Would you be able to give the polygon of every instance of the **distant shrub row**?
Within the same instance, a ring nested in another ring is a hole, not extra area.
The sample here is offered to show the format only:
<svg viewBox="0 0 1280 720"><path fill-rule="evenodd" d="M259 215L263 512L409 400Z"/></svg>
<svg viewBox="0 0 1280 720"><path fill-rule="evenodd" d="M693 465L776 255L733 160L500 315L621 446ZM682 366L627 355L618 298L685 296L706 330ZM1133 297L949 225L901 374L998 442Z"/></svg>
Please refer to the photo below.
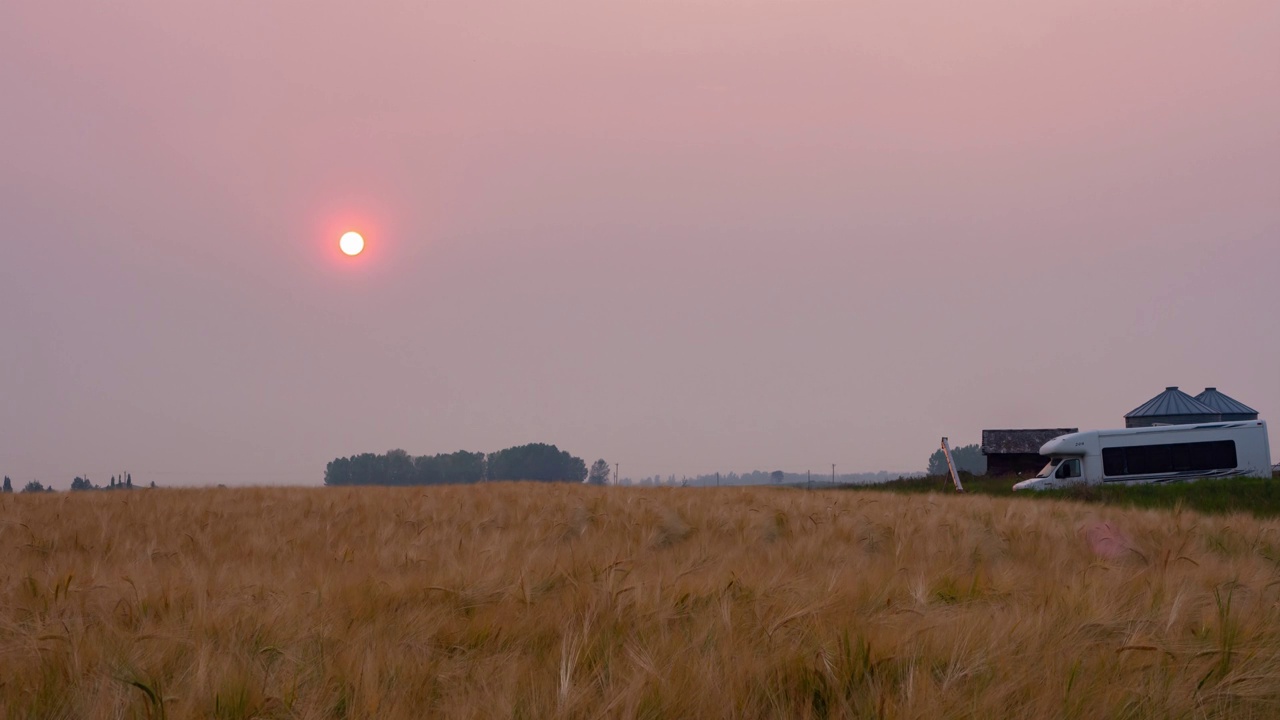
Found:
<svg viewBox="0 0 1280 720"><path fill-rule="evenodd" d="M490 453L459 451L455 453L413 457L400 448L380 455L369 453L334 460L326 466L324 484L334 486L355 485L422 485L475 483L487 480L530 480L548 482L581 482L588 477L586 462L552 445L534 443Z"/></svg>
<svg viewBox="0 0 1280 720"><path fill-rule="evenodd" d="M107 490L132 490L133 486L131 474L120 475L119 481L115 476L111 476L110 485L100 486L96 485L87 478L78 476L73 479L70 485L70 491ZM51 484L47 486L33 479L19 492L28 493L57 492ZM7 493L14 492L11 479L5 475L0 492ZM156 483L152 482L150 487L155 489Z"/></svg>

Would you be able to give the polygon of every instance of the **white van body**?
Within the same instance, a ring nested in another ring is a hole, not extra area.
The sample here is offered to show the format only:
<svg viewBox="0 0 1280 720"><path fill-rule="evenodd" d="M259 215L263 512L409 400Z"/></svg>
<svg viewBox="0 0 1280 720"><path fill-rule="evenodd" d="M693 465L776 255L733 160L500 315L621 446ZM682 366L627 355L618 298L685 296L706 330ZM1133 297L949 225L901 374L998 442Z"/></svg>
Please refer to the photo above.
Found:
<svg viewBox="0 0 1280 720"><path fill-rule="evenodd" d="M1271 477L1271 461L1265 421L1245 421L1090 431L1068 434L1053 439L1041 446L1040 453L1049 457L1049 462L1037 477L1014 484L1013 490L1058 488L1074 484L1142 484L1175 482L1210 477Z"/></svg>

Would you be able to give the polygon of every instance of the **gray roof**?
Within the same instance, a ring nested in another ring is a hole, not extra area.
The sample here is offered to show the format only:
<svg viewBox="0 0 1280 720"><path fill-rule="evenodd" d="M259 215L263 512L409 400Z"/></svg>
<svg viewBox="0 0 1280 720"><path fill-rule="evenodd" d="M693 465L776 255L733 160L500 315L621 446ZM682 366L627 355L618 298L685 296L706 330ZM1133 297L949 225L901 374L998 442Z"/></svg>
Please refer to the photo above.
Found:
<svg viewBox="0 0 1280 720"><path fill-rule="evenodd" d="M1214 416L1219 416L1220 412L1181 391L1175 386L1170 386L1163 392L1125 415L1125 418L1175 416L1193 416L1197 415Z"/></svg>
<svg viewBox="0 0 1280 720"><path fill-rule="evenodd" d="M1223 415L1248 414L1258 415L1257 411L1220 392L1215 388L1211 387L1195 397L1196 400L1212 408Z"/></svg>
<svg viewBox="0 0 1280 720"><path fill-rule="evenodd" d="M1054 428L1050 429L997 429L983 430L981 450L984 455L1001 454L1039 454L1040 449L1046 442L1060 436L1077 432L1079 428Z"/></svg>

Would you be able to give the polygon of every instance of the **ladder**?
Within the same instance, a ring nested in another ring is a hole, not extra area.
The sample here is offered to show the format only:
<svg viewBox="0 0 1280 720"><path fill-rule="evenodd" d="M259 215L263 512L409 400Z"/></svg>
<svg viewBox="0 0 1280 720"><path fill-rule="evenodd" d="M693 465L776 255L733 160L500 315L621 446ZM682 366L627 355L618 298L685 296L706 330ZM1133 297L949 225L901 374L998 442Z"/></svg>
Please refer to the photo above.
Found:
<svg viewBox="0 0 1280 720"><path fill-rule="evenodd" d="M955 486L957 491L963 493L965 492L958 475L949 446L947 437L942 437L941 442L941 446Z"/></svg>

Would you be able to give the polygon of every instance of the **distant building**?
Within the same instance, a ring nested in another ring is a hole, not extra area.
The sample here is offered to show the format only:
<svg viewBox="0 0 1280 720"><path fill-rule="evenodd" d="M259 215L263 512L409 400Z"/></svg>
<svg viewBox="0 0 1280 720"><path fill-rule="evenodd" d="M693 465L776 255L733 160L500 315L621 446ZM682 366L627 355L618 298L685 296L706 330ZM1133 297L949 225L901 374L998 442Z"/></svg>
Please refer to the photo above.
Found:
<svg viewBox="0 0 1280 720"><path fill-rule="evenodd" d="M1046 459L1039 454L1040 448L1051 439L1067 434L1078 432L1078 428L1055 428L1051 429L997 429L983 430L981 450L987 459L987 476L1034 475L1045 465Z"/></svg>
<svg viewBox="0 0 1280 720"><path fill-rule="evenodd" d="M1257 411L1222 393L1213 387L1209 387L1203 392L1195 397L1196 400L1218 412L1222 421L1257 420L1259 415Z"/></svg>
<svg viewBox="0 0 1280 720"><path fill-rule="evenodd" d="M1214 408L1181 391L1175 386L1170 386L1163 392L1125 415L1125 427L1130 428L1146 427L1161 425L1194 424L1208 422L1218 422L1222 420L1222 413Z"/></svg>

